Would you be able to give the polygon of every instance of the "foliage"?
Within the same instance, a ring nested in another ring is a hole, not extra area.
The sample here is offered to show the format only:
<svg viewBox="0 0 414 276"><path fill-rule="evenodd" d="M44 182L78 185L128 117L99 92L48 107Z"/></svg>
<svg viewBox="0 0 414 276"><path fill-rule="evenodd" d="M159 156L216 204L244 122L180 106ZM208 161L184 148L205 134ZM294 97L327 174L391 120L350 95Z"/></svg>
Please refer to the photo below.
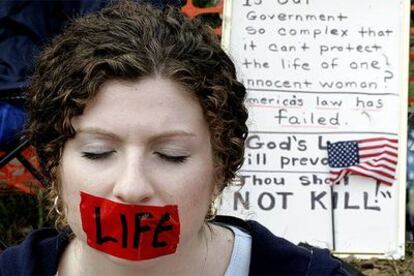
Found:
<svg viewBox="0 0 414 276"><path fill-rule="evenodd" d="M202 22L203 22L213 28L213 29L221 26L222 25L222 21L221 14L215 13L203 13L198 15L197 14L196 18L200 18ZM217 6L220 0L192 0L192 1L193 5L198 8L207 8ZM187 0L187 1L191 1L191 0Z"/></svg>
<svg viewBox="0 0 414 276"><path fill-rule="evenodd" d="M10 246L18 243L23 240L26 235L37 228L52 226L53 224L48 216L48 211L46 207L46 201L44 193L40 192L37 196L28 194L18 193L0 194L0 238L3 243Z"/></svg>
<svg viewBox="0 0 414 276"><path fill-rule="evenodd" d="M195 6L198 7L210 7L215 6L218 2L220 0L192 0L192 1ZM191 0L187 0L187 1L191 1Z"/></svg>

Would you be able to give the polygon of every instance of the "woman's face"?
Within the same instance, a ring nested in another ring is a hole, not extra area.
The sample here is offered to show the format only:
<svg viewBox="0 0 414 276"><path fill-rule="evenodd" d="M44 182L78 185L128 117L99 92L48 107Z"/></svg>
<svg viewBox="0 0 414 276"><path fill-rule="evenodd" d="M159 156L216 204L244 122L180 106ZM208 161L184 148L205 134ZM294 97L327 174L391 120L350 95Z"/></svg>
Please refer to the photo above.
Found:
<svg viewBox="0 0 414 276"><path fill-rule="evenodd" d="M124 81L109 81L102 86L96 97L87 107L82 115L73 119L72 123L76 131L76 136L65 144L60 167L60 179L62 187L62 195L68 222L78 239L86 240L82 227L80 215L80 191L120 203L153 206L177 205L180 219L181 229L179 248L198 234L202 227L214 186L214 171L209 129L197 99L188 91L173 81L154 77L134 82Z"/></svg>

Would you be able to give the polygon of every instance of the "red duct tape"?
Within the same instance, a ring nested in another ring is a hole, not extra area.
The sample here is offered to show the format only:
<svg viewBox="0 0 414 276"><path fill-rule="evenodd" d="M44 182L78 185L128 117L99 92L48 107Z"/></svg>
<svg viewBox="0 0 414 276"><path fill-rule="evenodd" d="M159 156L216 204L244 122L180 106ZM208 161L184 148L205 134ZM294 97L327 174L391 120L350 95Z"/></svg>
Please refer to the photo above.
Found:
<svg viewBox="0 0 414 276"><path fill-rule="evenodd" d="M144 260L175 253L179 242L180 226L177 205L158 206L134 205L123 204L81 192L80 210L83 230L86 234L88 245L95 249L117 257L129 260Z"/></svg>

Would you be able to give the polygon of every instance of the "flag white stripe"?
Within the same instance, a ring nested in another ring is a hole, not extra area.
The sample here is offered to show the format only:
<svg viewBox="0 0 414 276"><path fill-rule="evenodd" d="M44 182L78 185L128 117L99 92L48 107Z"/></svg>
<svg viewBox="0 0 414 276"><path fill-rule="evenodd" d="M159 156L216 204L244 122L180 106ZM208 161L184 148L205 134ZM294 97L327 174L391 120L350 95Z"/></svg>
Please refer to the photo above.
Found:
<svg viewBox="0 0 414 276"><path fill-rule="evenodd" d="M339 181L344 177L346 176L348 172L345 170L337 169L336 171L335 169L330 171L331 175L335 175L338 174L335 178L331 178L331 182L334 183Z"/></svg>
<svg viewBox="0 0 414 276"><path fill-rule="evenodd" d="M359 155L370 154L382 154L382 153L386 154L390 156L394 156L398 155L398 152L393 150L381 148L377 148L379 149L371 149L361 150L359 151Z"/></svg>
<svg viewBox="0 0 414 276"><path fill-rule="evenodd" d="M383 165L396 169L396 165L393 163L387 162L389 161L382 159L378 159L380 160L368 160L364 161L364 163L367 162L373 163L371 164L375 166L382 165Z"/></svg>
<svg viewBox="0 0 414 276"><path fill-rule="evenodd" d="M388 145L389 146L398 148L398 143L396 143L384 140L381 140L377 141L365 141L367 142L362 141L358 142L358 145L359 147L374 146Z"/></svg>
<svg viewBox="0 0 414 276"><path fill-rule="evenodd" d="M339 174L335 177L331 177L331 183L335 183L339 181L346 175L350 173L352 174L352 170L362 175L372 177L381 181L388 182L386 183L391 183L395 180L394 179L383 176L374 172L365 170L365 169L354 166L352 167L347 168L340 170L342 171L336 170L331 170L331 174L332 176L337 173Z"/></svg>
<svg viewBox="0 0 414 276"><path fill-rule="evenodd" d="M384 181L388 183L391 183L395 180L391 178L389 178L371 171L368 171L362 168L356 167L352 167L349 169L353 169L353 170L358 172L364 175L372 177L376 179Z"/></svg>
<svg viewBox="0 0 414 276"><path fill-rule="evenodd" d="M386 173L391 175L395 174L396 170L396 167L392 167L388 168L386 167L382 167L377 164L374 164L370 162L367 162L359 164L373 169L382 170Z"/></svg>
<svg viewBox="0 0 414 276"><path fill-rule="evenodd" d="M366 145L358 145L358 149L361 151L368 150L385 150L392 152L398 152L398 148L386 145L372 145L368 144Z"/></svg>
<svg viewBox="0 0 414 276"><path fill-rule="evenodd" d="M375 166L379 166L383 165L391 168L395 168L398 166L394 163L389 161L390 160L382 159L376 160L367 158L366 159L362 159L361 158L360 163L365 163L369 162L373 165Z"/></svg>
<svg viewBox="0 0 414 276"><path fill-rule="evenodd" d="M388 159L395 162L398 162L398 157L387 155L389 154L380 154L377 156L364 157L360 156L360 162L366 162L364 161L375 160L373 161L380 160L384 160L384 158Z"/></svg>
<svg viewBox="0 0 414 276"><path fill-rule="evenodd" d="M386 170L385 168L370 166L370 165L366 163L362 163L354 167L359 167L368 171L372 171L372 172L377 174L382 175L385 177L389 177L387 176L375 171L375 170L384 171L384 173L384 174L391 175L391 179L392 177L393 179L392 175L396 174L395 173L395 171L388 171L390 170L385 171Z"/></svg>

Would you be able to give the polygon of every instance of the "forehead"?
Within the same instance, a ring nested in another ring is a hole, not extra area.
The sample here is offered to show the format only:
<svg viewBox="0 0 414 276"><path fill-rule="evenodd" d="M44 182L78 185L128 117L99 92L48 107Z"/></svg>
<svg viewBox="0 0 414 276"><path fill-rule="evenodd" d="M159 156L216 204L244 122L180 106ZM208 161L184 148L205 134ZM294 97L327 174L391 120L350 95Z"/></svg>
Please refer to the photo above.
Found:
<svg viewBox="0 0 414 276"><path fill-rule="evenodd" d="M99 128L127 138L130 136L140 136L159 135L166 132L175 132L179 131L184 132L193 133L199 136L209 135L207 124L203 115L203 112L198 100L193 93L175 82L170 80L157 77L147 78L137 81L128 81L112 80L103 84L99 90L96 96L87 106L82 115L74 118L72 122L75 130L90 128Z"/></svg>

